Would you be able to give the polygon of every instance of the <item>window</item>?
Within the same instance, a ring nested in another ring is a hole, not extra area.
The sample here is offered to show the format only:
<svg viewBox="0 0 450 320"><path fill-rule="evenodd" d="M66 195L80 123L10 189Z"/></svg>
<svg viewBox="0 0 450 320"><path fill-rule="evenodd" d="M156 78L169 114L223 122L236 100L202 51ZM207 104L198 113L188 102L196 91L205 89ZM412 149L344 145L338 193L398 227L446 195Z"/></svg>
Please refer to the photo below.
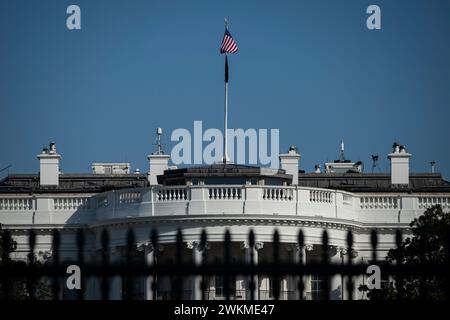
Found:
<svg viewBox="0 0 450 320"><path fill-rule="evenodd" d="M159 276L153 281L156 281L156 287L157 299L160 300L168 300L173 298L174 294L172 296L172 279L168 276Z"/></svg>
<svg viewBox="0 0 450 320"><path fill-rule="evenodd" d="M205 184L208 185L215 185L219 184L228 185L245 185L246 183L246 179L244 178L232 178L228 177L224 178L222 177L218 177L220 178L208 178L205 180Z"/></svg>
<svg viewBox="0 0 450 320"><path fill-rule="evenodd" d="M323 298L323 294L325 278L323 276L313 275L311 277L311 296L312 300L320 300Z"/></svg>
<svg viewBox="0 0 450 320"><path fill-rule="evenodd" d="M276 186L281 186L283 185L283 181L279 179L267 178L265 178L265 185Z"/></svg>
<svg viewBox="0 0 450 320"><path fill-rule="evenodd" d="M225 297L225 277L220 276L216 276L215 279L215 293L216 297ZM235 284L235 280L234 282L233 279L229 279L229 283L230 297L236 296L235 295L236 288Z"/></svg>
<svg viewBox="0 0 450 320"><path fill-rule="evenodd" d="M203 181L199 179L192 179L191 181L192 185L202 185L203 183Z"/></svg>
<svg viewBox="0 0 450 320"><path fill-rule="evenodd" d="M275 293L277 290L280 295L281 282L280 279L276 280L276 279L271 277L270 279L269 277L269 296L270 298L274 298L275 297Z"/></svg>

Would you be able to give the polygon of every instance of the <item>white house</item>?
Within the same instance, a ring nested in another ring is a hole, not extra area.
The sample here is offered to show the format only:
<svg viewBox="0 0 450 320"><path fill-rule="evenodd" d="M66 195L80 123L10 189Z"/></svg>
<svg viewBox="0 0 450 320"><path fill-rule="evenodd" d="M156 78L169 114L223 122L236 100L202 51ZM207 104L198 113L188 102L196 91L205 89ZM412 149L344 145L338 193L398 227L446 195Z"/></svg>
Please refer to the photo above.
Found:
<svg viewBox="0 0 450 320"><path fill-rule="evenodd" d="M94 173L78 174L60 173L59 166L61 159L54 143L38 155L41 171L37 174L10 174L0 182L0 223L11 232L18 244L14 259L26 259L28 252L27 232L33 228L37 234L36 254L42 259L51 257L51 231L56 228L62 231L61 261L76 261L75 230L83 227L87 234L85 260L99 260L100 232L105 228L110 231L111 261L120 261L126 242L126 231L132 227L136 234L136 246L144 259L151 263L152 253L149 236L152 228L158 228L161 246L155 249L159 251L161 259L169 261L174 259L174 243L177 230L182 229L186 243L183 253L185 258L200 262L201 256L198 246L200 232L204 229L208 232L208 256L221 259L223 235L227 227L232 233L232 259L243 262L249 254L247 239L250 228L255 231L257 244L254 249L255 260L271 260L272 236L275 228L279 230L281 245L281 259L297 259L297 250L303 250L306 262L321 258L321 238L324 228L328 231L332 263L341 263L346 256L346 236L349 229L354 232L355 262L369 263L371 259L370 231L375 228L379 234L378 258L382 259L390 248L395 246L395 230L400 229L407 233L409 223L431 205L440 204L448 210L450 206L450 183L444 180L440 173L410 173L409 162L411 156L404 147L395 144L389 156L391 163L391 173L367 173L350 161L329 165L325 173L318 171L309 173L299 170L300 156L292 146L287 154L280 155L280 169L275 171L264 168L231 164L223 164L175 169L169 167L170 157L159 153L149 156L149 173L129 173L129 164L93 165ZM213 276L208 282L207 294L210 299L224 299L223 279ZM271 279L260 276L255 294L258 299L271 299L273 295ZM321 277L307 277L305 292L307 299L316 299L321 293ZM298 299L295 280L287 277L281 281L281 299ZM198 278L185 279L183 298L198 299L200 287ZM331 278L331 299L348 299L341 276ZM239 276L233 284L233 298L246 300L250 295L244 278ZM170 298L171 282L169 278L160 278L157 287L157 299ZM87 282L86 299L100 299L100 287L98 280L92 279ZM150 299L151 294L148 280L143 279L136 288L136 298ZM122 299L122 283L119 277L111 280L111 299ZM302 248L296 246L299 229L304 231L306 245ZM364 298L363 293L356 290L353 298ZM356 288L365 281L360 276L355 283ZM62 298L70 298L70 293L65 291ZM348 162L351 168L347 171L343 169Z"/></svg>

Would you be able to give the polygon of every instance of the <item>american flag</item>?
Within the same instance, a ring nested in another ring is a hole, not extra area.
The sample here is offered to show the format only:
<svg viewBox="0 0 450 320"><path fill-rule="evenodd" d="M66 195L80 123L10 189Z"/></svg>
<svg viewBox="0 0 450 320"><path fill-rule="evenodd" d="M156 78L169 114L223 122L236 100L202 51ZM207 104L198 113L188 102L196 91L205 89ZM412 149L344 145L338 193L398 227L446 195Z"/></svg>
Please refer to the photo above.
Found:
<svg viewBox="0 0 450 320"><path fill-rule="evenodd" d="M238 49L237 45L235 41L232 37L228 29L225 29L225 32L220 49L220 52L221 54L226 53L234 53L238 51Z"/></svg>

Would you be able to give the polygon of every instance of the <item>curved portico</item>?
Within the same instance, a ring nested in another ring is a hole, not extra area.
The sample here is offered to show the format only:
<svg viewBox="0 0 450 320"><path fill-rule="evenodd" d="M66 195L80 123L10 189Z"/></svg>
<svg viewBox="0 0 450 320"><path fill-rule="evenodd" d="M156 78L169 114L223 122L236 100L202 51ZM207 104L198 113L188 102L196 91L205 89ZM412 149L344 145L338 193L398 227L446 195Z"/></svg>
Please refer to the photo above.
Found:
<svg viewBox="0 0 450 320"><path fill-rule="evenodd" d="M204 255L197 251L201 232L206 231L208 238L208 258L223 260L224 235L227 229L231 234L231 257L237 261L245 261L249 256L248 236L251 229L255 232L258 249L253 249L254 262L271 261L273 236L276 229L280 236L280 260L297 261L301 250L306 263L322 258L322 238L324 230L328 232L330 259L332 263L338 264L344 262L348 231L353 231L355 238L355 261L366 262L371 258L370 231L374 228L388 230L385 234L381 233L380 255L385 253L394 242L392 229L406 227L411 218L407 213L401 215L403 222L398 220L399 214L391 215L392 219L384 219L388 214L398 210L392 197L382 197L376 200L385 203L377 213L364 209L364 199L357 195L346 191L303 187L290 184L291 178L282 171L261 172L259 168L223 165L168 171L158 179L162 185L107 192L91 198L95 219L88 226L97 233L97 249L101 249L100 236L102 230L107 229L110 234L112 252L119 252L126 247L127 231L131 229L135 232L136 246L142 251L142 259L153 262L155 248L151 247L150 232L155 228L158 232L159 245L157 253L161 260L169 263L174 257L177 232L182 231L184 244L183 259L200 263ZM264 299L273 297L273 285L270 278L261 276L255 281L258 285L253 296ZM289 299L298 298L296 277L284 277L281 281L281 298ZM199 299L199 277L184 280L184 298ZM250 295L247 278L238 277L232 285L237 299L248 299ZM305 298L320 297L320 278L310 278L306 279ZM221 277L215 277L208 282L208 298L222 298ZM331 279L332 298L340 299L344 296L342 277L336 276ZM159 279L157 298L168 298L167 294L172 291L169 279ZM152 299L150 286L141 287L141 296ZM305 246L299 247L297 242L300 229L305 237ZM239 181L244 184L233 184Z"/></svg>

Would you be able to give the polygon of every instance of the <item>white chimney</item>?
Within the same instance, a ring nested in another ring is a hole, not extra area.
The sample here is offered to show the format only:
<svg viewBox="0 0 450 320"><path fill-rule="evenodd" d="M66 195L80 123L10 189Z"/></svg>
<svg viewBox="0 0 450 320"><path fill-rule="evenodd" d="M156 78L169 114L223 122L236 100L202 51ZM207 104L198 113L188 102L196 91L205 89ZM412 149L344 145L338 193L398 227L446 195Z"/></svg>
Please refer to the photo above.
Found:
<svg viewBox="0 0 450 320"><path fill-rule="evenodd" d="M279 158L280 160L280 165L281 169L285 170L286 174L289 174L293 176L292 185L297 185L298 183L299 161L301 157L300 154L298 154L295 146L291 146L287 154L280 154Z"/></svg>
<svg viewBox="0 0 450 320"><path fill-rule="evenodd" d="M40 186L59 186L59 163L61 156L56 151L56 146L54 142L49 143L49 148L44 148L41 154L37 156L40 162Z"/></svg>
<svg viewBox="0 0 450 320"><path fill-rule="evenodd" d="M149 165L148 180L152 186L158 184L157 180L157 176L163 174L164 170L168 170L168 164L170 159L170 155L158 154L150 154L152 155L148 155Z"/></svg>
<svg viewBox="0 0 450 320"><path fill-rule="evenodd" d="M388 154L388 158L391 164L391 185L409 185L409 161L411 154L407 152L405 146L394 143L393 148L393 153Z"/></svg>

